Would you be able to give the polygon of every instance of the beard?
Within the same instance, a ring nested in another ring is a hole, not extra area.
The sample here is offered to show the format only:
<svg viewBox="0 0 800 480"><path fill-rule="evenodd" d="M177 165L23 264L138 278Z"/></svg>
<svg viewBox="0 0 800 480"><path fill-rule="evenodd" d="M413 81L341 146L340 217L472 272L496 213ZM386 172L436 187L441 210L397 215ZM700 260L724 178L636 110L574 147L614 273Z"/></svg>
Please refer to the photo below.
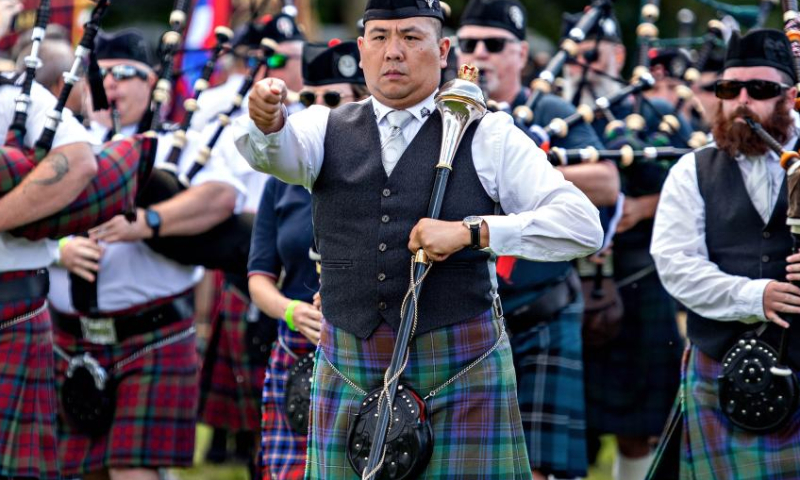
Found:
<svg viewBox="0 0 800 480"><path fill-rule="evenodd" d="M794 125L787 99L777 103L772 115L766 118L761 118L745 106L738 107L731 115L727 116L722 112L722 101L719 102L712 126L712 133L718 147L732 157L741 154L750 157L765 155L770 149L768 145L747 124L737 120L737 118L749 117L762 125L765 131L781 145L786 144Z"/></svg>

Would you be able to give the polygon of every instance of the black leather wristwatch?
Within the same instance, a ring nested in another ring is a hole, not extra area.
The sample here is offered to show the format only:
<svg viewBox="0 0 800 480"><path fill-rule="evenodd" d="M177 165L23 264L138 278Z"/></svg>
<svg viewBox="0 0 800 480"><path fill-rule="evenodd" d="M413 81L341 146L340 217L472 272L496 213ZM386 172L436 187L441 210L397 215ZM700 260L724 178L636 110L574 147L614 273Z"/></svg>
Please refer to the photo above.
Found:
<svg viewBox="0 0 800 480"><path fill-rule="evenodd" d="M481 249L480 239L481 227L484 221L482 217L476 216L469 216L465 218L464 217L463 222L464 226L470 230L471 235L471 239L470 248L474 250Z"/></svg>

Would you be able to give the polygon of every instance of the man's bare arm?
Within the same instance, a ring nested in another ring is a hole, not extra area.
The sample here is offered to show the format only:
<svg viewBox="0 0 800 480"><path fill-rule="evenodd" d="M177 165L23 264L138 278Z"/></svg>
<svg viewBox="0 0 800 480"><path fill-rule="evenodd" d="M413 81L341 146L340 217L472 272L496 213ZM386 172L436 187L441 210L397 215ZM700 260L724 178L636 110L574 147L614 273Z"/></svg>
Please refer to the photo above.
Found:
<svg viewBox="0 0 800 480"><path fill-rule="evenodd" d="M228 184L220 182L209 182L193 187L167 201L158 204L153 207L161 216L162 224L160 235L164 236L183 235L190 235L202 233L210 229L225 220L232 215L235 207L237 194L235 188Z"/></svg>
<svg viewBox="0 0 800 480"><path fill-rule="evenodd" d="M611 206L615 204L620 190L620 184L619 173L612 162L604 162L580 164L557 168L563 173L565 178L571 182L585 194L592 202L596 207Z"/></svg>
<svg viewBox="0 0 800 480"><path fill-rule="evenodd" d="M88 143L79 142L66 145L53 149L23 181L0 199L0 232L14 229L58 212L70 203L82 192L97 173L96 159Z"/></svg>

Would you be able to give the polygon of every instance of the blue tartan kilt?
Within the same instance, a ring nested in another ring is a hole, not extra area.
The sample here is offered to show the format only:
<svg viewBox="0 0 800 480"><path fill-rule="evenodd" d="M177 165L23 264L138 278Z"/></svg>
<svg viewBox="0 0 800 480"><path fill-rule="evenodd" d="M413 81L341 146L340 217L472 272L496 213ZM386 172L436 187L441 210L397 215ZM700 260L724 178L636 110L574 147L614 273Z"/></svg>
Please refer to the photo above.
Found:
<svg viewBox="0 0 800 480"><path fill-rule="evenodd" d="M412 342L408 366L400 380L410 383L422 396L442 385L490 349L499 340L499 347L473 368L427 400L434 436L432 458L419 480L530 480L532 476L525 448L516 395L517 390L508 340L501 336L501 320L493 320L490 311L472 319L416 336ZM365 397L348 384L331 368L331 363L360 389L368 391L382 383L384 372L390 361L396 334L385 322L368 338L363 340L331 325L324 318L314 371L306 480L356 480L360 478L350 466L346 458L347 430Z"/></svg>
<svg viewBox="0 0 800 480"><path fill-rule="evenodd" d="M599 432L630 436L657 436L662 431L670 411L680 383L681 355L685 345L677 330L675 302L664 289L655 271L647 276L619 289L625 311L619 336L601 348L585 348L584 359L588 427Z"/></svg>
<svg viewBox="0 0 800 480"><path fill-rule="evenodd" d="M722 365L704 354L696 347L692 345L683 377L684 421L682 434L680 480L787 480L800 478L800 409L790 417L782 429L773 433L760 435L747 432L731 424L719 408L718 399L718 377L722 372Z"/></svg>
<svg viewBox="0 0 800 480"><path fill-rule="evenodd" d="M585 477L587 473L586 430L583 377L581 328L583 301L580 296L561 311L556 319L540 323L527 331L515 333L511 338L511 344L517 378L520 412L532 469L561 478Z"/></svg>

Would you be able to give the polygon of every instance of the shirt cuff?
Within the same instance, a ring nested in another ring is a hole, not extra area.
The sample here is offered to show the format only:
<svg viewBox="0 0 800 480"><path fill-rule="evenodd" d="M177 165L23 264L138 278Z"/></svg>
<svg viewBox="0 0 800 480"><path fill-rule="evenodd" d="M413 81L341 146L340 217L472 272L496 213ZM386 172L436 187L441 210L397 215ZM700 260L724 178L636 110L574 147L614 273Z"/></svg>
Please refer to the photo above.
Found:
<svg viewBox="0 0 800 480"><path fill-rule="evenodd" d="M774 280L768 279L758 279L750 281L745 284L740 293L742 299L745 306L745 316L744 323L755 323L754 320L767 321L764 311L763 304L763 297L766 286Z"/></svg>
<svg viewBox="0 0 800 480"><path fill-rule="evenodd" d="M519 243L522 236L522 228L515 215L509 215L505 216L482 216L489 230L489 246L488 250L498 256L505 255L513 256L520 254L519 249Z"/></svg>
<svg viewBox="0 0 800 480"><path fill-rule="evenodd" d="M284 125L282 129L270 134L265 134L257 127L252 119L248 120L247 132L255 148L262 152L269 146L277 146L280 134L287 126L288 116L288 112L284 104L280 106L284 121Z"/></svg>

